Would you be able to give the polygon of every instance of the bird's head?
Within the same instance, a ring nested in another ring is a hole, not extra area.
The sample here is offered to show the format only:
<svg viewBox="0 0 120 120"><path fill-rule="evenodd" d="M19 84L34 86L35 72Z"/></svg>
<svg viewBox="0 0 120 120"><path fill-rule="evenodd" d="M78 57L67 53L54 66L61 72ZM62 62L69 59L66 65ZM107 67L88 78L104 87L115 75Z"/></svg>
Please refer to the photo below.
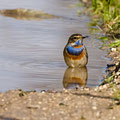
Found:
<svg viewBox="0 0 120 120"><path fill-rule="evenodd" d="M82 45L83 45L83 39L89 37L87 36L83 36L80 34L74 34L72 35L71 35L68 41L69 44Z"/></svg>

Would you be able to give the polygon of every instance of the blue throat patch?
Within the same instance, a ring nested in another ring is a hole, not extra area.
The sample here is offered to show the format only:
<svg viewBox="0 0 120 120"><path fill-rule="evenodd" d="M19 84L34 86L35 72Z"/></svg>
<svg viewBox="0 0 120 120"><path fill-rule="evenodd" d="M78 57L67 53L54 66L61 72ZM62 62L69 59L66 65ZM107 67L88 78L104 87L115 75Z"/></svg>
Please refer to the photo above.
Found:
<svg viewBox="0 0 120 120"><path fill-rule="evenodd" d="M77 55L75 56L82 54L80 53L84 50L84 46L83 46L80 48L75 48L71 46L68 46L67 49L68 53L73 55Z"/></svg>
<svg viewBox="0 0 120 120"><path fill-rule="evenodd" d="M77 55L75 56L82 54L80 53L84 50L84 46L83 46L80 48L75 48L72 46L68 46L67 49L68 53L72 55ZM80 45L82 45L82 41L80 40L79 40L74 43L79 46Z"/></svg>
<svg viewBox="0 0 120 120"><path fill-rule="evenodd" d="M77 45L82 45L82 41L79 40L74 43Z"/></svg>

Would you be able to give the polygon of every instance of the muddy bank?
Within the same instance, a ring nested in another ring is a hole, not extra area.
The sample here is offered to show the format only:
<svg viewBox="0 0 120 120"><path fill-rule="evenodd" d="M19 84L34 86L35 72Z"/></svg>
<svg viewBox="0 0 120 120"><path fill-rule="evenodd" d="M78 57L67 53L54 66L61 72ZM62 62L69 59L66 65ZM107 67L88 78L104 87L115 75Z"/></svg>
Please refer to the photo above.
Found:
<svg viewBox="0 0 120 120"><path fill-rule="evenodd" d="M105 79L103 83L104 84L108 84L109 88L111 85L111 84L119 88L120 91L120 52L119 51L120 47L117 48L111 48L110 52L108 53L107 57L112 58L112 59L111 63L107 65L106 73L107 73L105 77Z"/></svg>
<svg viewBox="0 0 120 120"><path fill-rule="evenodd" d="M102 84L102 85L106 85L107 88L112 88L120 90L120 43L119 28L117 25L116 27L113 25L117 24L116 25L118 24L118 15L120 14L116 14L114 17L116 18L111 17L110 19L111 9L115 8L117 11L118 7L117 4L112 4L115 2L117 3L117 1L115 1L113 3L110 1L104 1L98 0L100 1L94 0L95 1L89 0L82 0L82 2L85 6L86 7L84 13L91 16L93 24L92 22L90 25L90 26L94 27L100 30L103 35L104 36L98 38L103 42L102 49L110 49L110 50L107 56L105 57L109 57L111 59L111 63L106 65L106 75L104 75L104 80ZM102 11L101 7L103 4L103 7L105 3L106 5L105 7L108 5L109 6L107 10L110 12L106 12L106 9L105 9ZM90 12L91 10L91 14L89 14ZM118 13L120 12L119 10ZM111 25L111 29L110 27ZM102 87L101 85L100 87ZM119 95L120 96L120 92ZM120 97L118 98L120 99ZM100 14L101 13L103 14Z"/></svg>
<svg viewBox="0 0 120 120"><path fill-rule="evenodd" d="M36 120L74 120L119 120L120 116L120 110L118 106L113 102L114 97L112 97L112 91L109 91L101 90L98 88L89 90L89 88L84 88L86 89L68 90L64 90L60 92L51 92L53 91L45 92L24 92L19 90L13 91L9 91L5 93L0 93L0 116L1 120L5 119L5 120L9 119L10 120L31 120L29 119Z"/></svg>
<svg viewBox="0 0 120 120"><path fill-rule="evenodd" d="M42 11L30 9L21 8L17 8L15 9L4 9L0 11L0 14L4 16L11 17L16 18L14 19L25 20L40 20L47 19L60 18L57 16L46 13Z"/></svg>

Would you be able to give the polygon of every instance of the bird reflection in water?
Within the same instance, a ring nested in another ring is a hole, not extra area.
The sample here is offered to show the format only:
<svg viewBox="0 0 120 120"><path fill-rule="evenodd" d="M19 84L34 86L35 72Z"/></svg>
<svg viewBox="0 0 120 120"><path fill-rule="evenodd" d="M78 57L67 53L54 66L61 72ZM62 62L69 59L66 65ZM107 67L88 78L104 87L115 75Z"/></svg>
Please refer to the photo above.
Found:
<svg viewBox="0 0 120 120"><path fill-rule="evenodd" d="M73 68L69 67L67 68L64 74L63 81L63 87L65 88L69 88L67 89L71 88L75 88L79 86L81 87L85 87L86 85L88 76L87 67L86 66L84 67L77 67Z"/></svg>

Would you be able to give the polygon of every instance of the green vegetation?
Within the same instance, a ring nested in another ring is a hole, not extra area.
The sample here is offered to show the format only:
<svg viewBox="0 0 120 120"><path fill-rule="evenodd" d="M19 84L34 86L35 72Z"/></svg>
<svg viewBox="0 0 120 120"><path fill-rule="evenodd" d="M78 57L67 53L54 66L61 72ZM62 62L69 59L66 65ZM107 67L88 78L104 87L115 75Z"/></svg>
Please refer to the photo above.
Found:
<svg viewBox="0 0 120 120"><path fill-rule="evenodd" d="M87 1L89 5L84 4L87 8L89 12L87 13L92 13L93 19L92 18L92 22L89 23L91 29L89 29L93 32L96 32L96 29L98 29L103 33L105 33L105 36L101 37L98 38L102 41L103 45L103 46L112 47L120 47L120 0L87 0ZM110 41L114 39L116 41Z"/></svg>
<svg viewBox="0 0 120 120"><path fill-rule="evenodd" d="M113 75L109 77L107 77L106 80L105 78L103 83L105 84L106 83L111 83L113 80L114 76Z"/></svg>
<svg viewBox="0 0 120 120"><path fill-rule="evenodd" d="M116 101L117 99L117 103L115 104L120 105L120 90L119 89L114 82L114 75L113 75L111 76L110 76L105 79L104 80L103 84L109 83L111 90L112 88L113 94L113 100Z"/></svg>
<svg viewBox="0 0 120 120"><path fill-rule="evenodd" d="M81 119L81 120L85 120L85 118L82 114Z"/></svg>
<svg viewBox="0 0 120 120"><path fill-rule="evenodd" d="M112 100L117 101L116 104L119 105L120 105L120 91L118 87L115 85L117 84L111 83L110 86L112 89L113 93L113 97L114 99Z"/></svg>
<svg viewBox="0 0 120 120"><path fill-rule="evenodd" d="M113 96L114 94L114 99L115 97L118 102L115 104L120 105L120 90L118 89L117 89L115 90Z"/></svg>
<svg viewBox="0 0 120 120"><path fill-rule="evenodd" d="M110 44L109 43L109 47L120 47L120 40L118 40L114 42Z"/></svg>
<svg viewBox="0 0 120 120"><path fill-rule="evenodd" d="M101 22L103 29L104 27L104 31L107 33L118 34L120 34L120 0L92 0L91 6L92 4L92 10L94 13L95 19L97 18L98 20L102 20L102 24ZM90 9L91 11L91 8Z"/></svg>

